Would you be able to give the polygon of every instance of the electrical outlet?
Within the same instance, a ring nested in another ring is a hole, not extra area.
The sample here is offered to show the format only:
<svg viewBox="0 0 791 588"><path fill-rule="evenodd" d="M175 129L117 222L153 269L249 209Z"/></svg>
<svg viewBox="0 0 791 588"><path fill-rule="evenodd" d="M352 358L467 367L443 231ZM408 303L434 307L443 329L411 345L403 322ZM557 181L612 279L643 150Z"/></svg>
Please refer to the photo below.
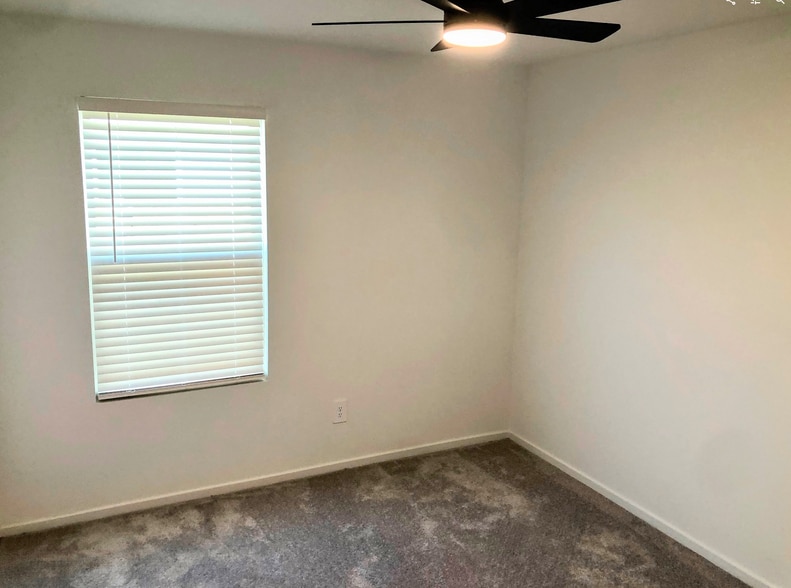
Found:
<svg viewBox="0 0 791 588"><path fill-rule="evenodd" d="M334 409L333 424L338 424L347 422L347 399L335 399L334 402Z"/></svg>

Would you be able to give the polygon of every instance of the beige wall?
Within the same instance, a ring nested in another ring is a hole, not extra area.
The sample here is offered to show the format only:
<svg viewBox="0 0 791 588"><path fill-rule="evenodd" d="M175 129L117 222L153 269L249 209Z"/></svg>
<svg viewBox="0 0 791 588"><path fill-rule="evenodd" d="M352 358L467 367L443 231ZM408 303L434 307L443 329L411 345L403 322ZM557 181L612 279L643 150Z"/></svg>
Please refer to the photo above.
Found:
<svg viewBox="0 0 791 588"><path fill-rule="evenodd" d="M504 405L509 388L523 135L520 74L431 56L409 58L261 41L257 39L61 21L2 17L0 21L0 520L0 529L49 517L377 453L506 429ZM94 402L76 99L80 94L218 104L260 105L267 108L270 259L270 378L268 383L100 404ZM349 398L349 423L333 427L331 401L337 397Z"/></svg>
<svg viewBox="0 0 791 588"><path fill-rule="evenodd" d="M788 19L774 19L547 64L531 70L527 94L526 183L522 214L512 431L626 499L631 505L677 529L679 536L778 586L791 586L791 192L791 42Z"/></svg>

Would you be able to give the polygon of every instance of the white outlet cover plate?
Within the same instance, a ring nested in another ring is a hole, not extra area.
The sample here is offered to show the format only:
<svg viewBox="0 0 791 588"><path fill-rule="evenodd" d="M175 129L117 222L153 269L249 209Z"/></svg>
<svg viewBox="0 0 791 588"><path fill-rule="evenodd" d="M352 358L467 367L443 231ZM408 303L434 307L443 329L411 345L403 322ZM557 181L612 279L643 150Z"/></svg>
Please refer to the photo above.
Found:
<svg viewBox="0 0 791 588"><path fill-rule="evenodd" d="M348 415L347 410L347 399L335 399L333 405L333 424L338 424L347 422Z"/></svg>

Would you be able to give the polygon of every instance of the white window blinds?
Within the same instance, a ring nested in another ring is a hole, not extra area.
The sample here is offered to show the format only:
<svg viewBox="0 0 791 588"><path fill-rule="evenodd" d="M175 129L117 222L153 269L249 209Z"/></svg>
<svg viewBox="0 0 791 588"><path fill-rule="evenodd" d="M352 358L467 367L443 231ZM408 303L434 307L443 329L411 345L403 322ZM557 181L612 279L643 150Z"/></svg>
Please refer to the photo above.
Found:
<svg viewBox="0 0 791 588"><path fill-rule="evenodd" d="M80 112L93 332L96 391L98 399L171 391L262 379L266 371L266 270L264 124L262 119L195 116L88 110L81 104ZM125 110L130 110L128 101L121 102Z"/></svg>

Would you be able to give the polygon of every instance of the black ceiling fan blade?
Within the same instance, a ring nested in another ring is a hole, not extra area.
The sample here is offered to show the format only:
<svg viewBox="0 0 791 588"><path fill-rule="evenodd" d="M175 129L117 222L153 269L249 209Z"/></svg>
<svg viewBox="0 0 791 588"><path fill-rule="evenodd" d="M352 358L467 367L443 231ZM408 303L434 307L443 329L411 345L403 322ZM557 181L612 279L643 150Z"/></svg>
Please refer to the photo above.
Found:
<svg viewBox="0 0 791 588"><path fill-rule="evenodd" d="M444 20L438 20L395 20L373 21L354 21L332 22L318 22L312 23L312 26L328 26L351 25L389 24L401 24L424 23L444 23Z"/></svg>
<svg viewBox="0 0 791 588"><path fill-rule="evenodd" d="M511 19L518 18L538 17L560 13L614 2L620 0L513 0L505 4Z"/></svg>
<svg viewBox="0 0 791 588"><path fill-rule="evenodd" d="M503 0L453 0L453 2L467 12L473 14L479 13L490 14L503 14L504 8L504 4Z"/></svg>
<svg viewBox="0 0 791 588"><path fill-rule="evenodd" d="M444 39L437 43L431 50L431 52L434 52L441 51L453 48L453 46L444 41Z"/></svg>
<svg viewBox="0 0 791 588"><path fill-rule="evenodd" d="M420 0L423 2L441 10L445 12L469 12L455 1L447 0Z"/></svg>
<svg viewBox="0 0 791 588"><path fill-rule="evenodd" d="M621 28L621 24L569 20L538 18L531 18L518 23L508 23L507 31L511 33L553 38L592 43L599 42L613 34Z"/></svg>

